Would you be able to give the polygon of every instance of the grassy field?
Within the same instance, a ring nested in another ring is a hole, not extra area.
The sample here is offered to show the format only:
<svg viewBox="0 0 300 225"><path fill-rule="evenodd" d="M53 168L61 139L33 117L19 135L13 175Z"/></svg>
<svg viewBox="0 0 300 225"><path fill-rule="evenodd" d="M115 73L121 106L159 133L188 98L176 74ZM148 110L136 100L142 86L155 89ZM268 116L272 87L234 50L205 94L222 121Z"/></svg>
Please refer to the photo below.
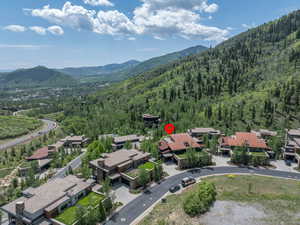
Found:
<svg viewBox="0 0 300 225"><path fill-rule="evenodd" d="M94 192L92 192L77 202L75 206L70 207L66 209L59 215L55 218L57 220L67 225L72 225L76 220L76 209L79 205L85 208L88 207L96 207L99 203L101 201L105 198L104 197L103 195L100 195Z"/></svg>
<svg viewBox="0 0 300 225"><path fill-rule="evenodd" d="M31 118L26 117L12 116L0 116L0 125L1 123L0 130L0 140L9 139L24 135L42 126L42 122L39 120Z"/></svg>
<svg viewBox="0 0 300 225"><path fill-rule="evenodd" d="M217 198L218 202L226 201L244 204L255 207L260 210L266 215L258 224L263 225L278 225L282 224L287 225L295 225L300 224L300 182L291 180L273 178L258 176L238 176L233 175L229 176L217 176L204 179L215 183L218 193ZM156 225L160 224L169 225L205 225L208 223L201 223L202 217L192 218L186 215L182 209L181 204L184 198L187 194L195 189L197 185L195 185L179 195L171 195L167 197L167 203L159 203L145 219L138 224L141 225ZM208 219L212 220L215 218L210 218Z"/></svg>

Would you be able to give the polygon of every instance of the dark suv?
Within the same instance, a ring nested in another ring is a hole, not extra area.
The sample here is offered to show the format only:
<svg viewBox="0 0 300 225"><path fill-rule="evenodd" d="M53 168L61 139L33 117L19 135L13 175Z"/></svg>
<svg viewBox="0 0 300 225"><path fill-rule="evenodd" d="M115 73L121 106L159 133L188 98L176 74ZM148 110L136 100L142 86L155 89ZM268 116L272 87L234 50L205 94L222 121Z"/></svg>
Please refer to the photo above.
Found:
<svg viewBox="0 0 300 225"><path fill-rule="evenodd" d="M191 177L187 177L183 178L181 182L183 187L189 186L190 185L196 183L196 182L195 178Z"/></svg>
<svg viewBox="0 0 300 225"><path fill-rule="evenodd" d="M169 190L171 193L175 193L176 192L179 190L180 190L180 186L178 185L177 185L170 187Z"/></svg>

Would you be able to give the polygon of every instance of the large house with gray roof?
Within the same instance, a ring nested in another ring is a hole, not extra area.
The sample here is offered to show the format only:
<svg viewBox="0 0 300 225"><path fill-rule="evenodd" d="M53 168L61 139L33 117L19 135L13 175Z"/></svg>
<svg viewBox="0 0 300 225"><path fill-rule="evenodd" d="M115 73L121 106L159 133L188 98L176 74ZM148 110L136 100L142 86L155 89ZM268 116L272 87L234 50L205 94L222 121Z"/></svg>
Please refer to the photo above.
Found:
<svg viewBox="0 0 300 225"><path fill-rule="evenodd" d="M21 193L23 196L1 207L1 210L7 213L10 224L23 225L51 224L50 219L56 216L66 208L72 206L81 198L87 195L91 190L95 182L94 180L85 181L72 175L70 175L64 178L57 178L36 188L29 188Z"/></svg>
<svg viewBox="0 0 300 225"><path fill-rule="evenodd" d="M115 150L122 149L127 142L131 143L133 148L138 149L140 148L140 142L144 140L145 138L144 136L140 136L133 134L132 135L122 136L117 136L113 138L113 141L112 146L113 150Z"/></svg>
<svg viewBox="0 0 300 225"><path fill-rule="evenodd" d="M146 162L150 159L150 154L139 151L134 149L128 150L122 149L124 150L120 150L110 153L102 154L101 158L94 160L90 162L90 166L93 170L93 174L96 178L98 183L106 179L110 180L112 184L120 183L120 182L124 183L128 185L132 188L136 188L136 181L127 176L125 172L135 169L140 165Z"/></svg>
<svg viewBox="0 0 300 225"><path fill-rule="evenodd" d="M188 130L188 134L193 137L200 138L201 138L205 135L209 135L207 136L212 137L214 136L219 137L221 135L221 131L219 130L217 130L213 128L193 128Z"/></svg>

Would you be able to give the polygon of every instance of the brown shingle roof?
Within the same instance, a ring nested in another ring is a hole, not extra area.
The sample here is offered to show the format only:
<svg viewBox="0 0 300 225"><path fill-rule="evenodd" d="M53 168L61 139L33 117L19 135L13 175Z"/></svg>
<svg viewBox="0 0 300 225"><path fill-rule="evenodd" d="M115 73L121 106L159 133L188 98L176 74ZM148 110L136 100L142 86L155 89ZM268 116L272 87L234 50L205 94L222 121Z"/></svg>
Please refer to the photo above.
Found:
<svg viewBox="0 0 300 225"><path fill-rule="evenodd" d="M244 132L238 132L234 135L236 136L223 137L222 140L222 144L226 146L232 146L241 147L246 145L252 148L256 148L269 149L269 148L266 143L263 139L259 139L256 134L252 133Z"/></svg>
<svg viewBox="0 0 300 225"><path fill-rule="evenodd" d="M28 160L36 160L43 159L48 157L49 153L48 147L44 147L42 148L41 148L35 151L32 156L25 158Z"/></svg>
<svg viewBox="0 0 300 225"><path fill-rule="evenodd" d="M185 150L189 148L198 148L203 147L203 146L197 143L194 138L193 138L189 135L185 133L180 133L182 134L174 134L170 136L170 141L167 141L165 140L161 142L159 147L161 151L163 151L167 149L167 146L170 150L174 151Z"/></svg>

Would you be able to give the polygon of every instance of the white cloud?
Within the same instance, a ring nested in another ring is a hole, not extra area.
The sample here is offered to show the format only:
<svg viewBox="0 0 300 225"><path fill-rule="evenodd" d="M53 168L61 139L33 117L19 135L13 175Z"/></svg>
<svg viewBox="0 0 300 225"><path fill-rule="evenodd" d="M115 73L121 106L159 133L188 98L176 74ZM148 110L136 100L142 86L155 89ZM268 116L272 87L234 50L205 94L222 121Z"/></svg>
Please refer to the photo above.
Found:
<svg viewBox="0 0 300 225"><path fill-rule="evenodd" d="M209 5L207 0L140 0L142 4L133 11L133 17L130 18L120 11L116 10L102 11L88 10L82 6L74 5L68 1L63 5L62 9L51 8L47 5L40 9L34 9L30 11L32 16L44 18L48 21L57 25L70 27L79 30L88 30L96 33L117 36L121 36L132 37L132 35L152 35L154 38L162 40L174 36L179 36L188 39L199 39L219 42L225 40L229 34L229 30L208 26L202 24L200 14L204 12L207 13L215 13L218 9L218 5L214 3Z"/></svg>
<svg viewBox="0 0 300 225"><path fill-rule="evenodd" d="M56 35L63 35L64 34L64 30L59 26L51 26L47 28L47 32L48 30L51 34Z"/></svg>
<svg viewBox="0 0 300 225"><path fill-rule="evenodd" d="M29 27L30 30L35 32L36 33L40 35L46 35L46 29L44 27L36 26L33 26Z"/></svg>
<svg viewBox="0 0 300 225"><path fill-rule="evenodd" d="M42 45L30 45L24 44L20 45L4 44L0 44L0 48L9 48L24 49L39 49L44 47L48 47L50 46Z"/></svg>
<svg viewBox="0 0 300 225"><path fill-rule="evenodd" d="M218 9L218 5L214 3L213 4L209 4L208 5L207 0L140 0L143 4L142 3L142 8L148 8L149 11L164 9L170 8L168 9L183 9L190 10L194 11L194 10L198 11L202 11L210 13L216 12Z"/></svg>
<svg viewBox="0 0 300 225"><path fill-rule="evenodd" d="M129 37L128 40L133 41L137 39L134 37Z"/></svg>
<svg viewBox="0 0 300 225"><path fill-rule="evenodd" d="M31 10L31 15L36 17L40 17L45 19L52 23L59 25L69 26L76 29L81 30L92 30L94 26L94 22L96 14L97 13L93 10L88 10L81 6L72 5L70 2L66 2L61 10L52 8L51 9L49 5L44 6L42 9L35 9Z"/></svg>
<svg viewBox="0 0 300 225"><path fill-rule="evenodd" d="M202 10L207 13L214 13L218 11L219 6L216 4L215 3L208 5L206 1L204 1L202 5Z"/></svg>
<svg viewBox="0 0 300 225"><path fill-rule="evenodd" d="M2 29L14 32L23 32L27 30L27 28L23 26L19 25L10 25L6 26Z"/></svg>
<svg viewBox="0 0 300 225"><path fill-rule="evenodd" d="M209 13L215 12L218 8L216 4L208 5L206 0L142 0L143 5L135 9L133 19L135 24L143 28L145 33L152 33L156 39L164 39L170 36L180 36L187 39L200 39L220 42L221 41L225 40L229 32L228 30L215 27L205 26L200 23L200 16L198 11L211 12Z"/></svg>
<svg viewBox="0 0 300 225"><path fill-rule="evenodd" d="M107 0L83 0L85 4L88 4L94 6L114 6L114 4Z"/></svg>
<svg viewBox="0 0 300 225"><path fill-rule="evenodd" d="M47 28L46 28L39 26L32 26L28 27L28 28L23 26L17 25L10 25L3 28L5 30L13 31L14 32L24 32L28 30L30 30L40 35L46 35L47 33L48 32L54 35L62 35L64 34L64 30L59 26L55 25L56 26L51 26ZM21 45L19 46L23 47L21 46L26 47L26 45ZM28 47L30 47L29 45Z"/></svg>

